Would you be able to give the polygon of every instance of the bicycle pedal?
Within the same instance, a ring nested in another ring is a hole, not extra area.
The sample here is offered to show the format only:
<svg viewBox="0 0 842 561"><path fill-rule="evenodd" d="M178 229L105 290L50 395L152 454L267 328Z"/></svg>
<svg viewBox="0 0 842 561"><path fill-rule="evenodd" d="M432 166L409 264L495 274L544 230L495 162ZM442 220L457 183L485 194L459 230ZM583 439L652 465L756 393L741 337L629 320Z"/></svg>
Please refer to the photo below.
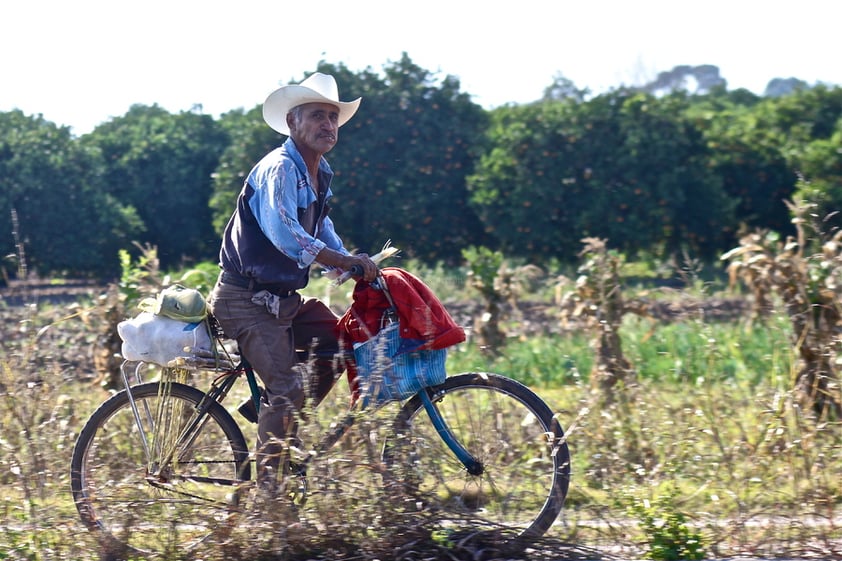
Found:
<svg viewBox="0 0 842 561"><path fill-rule="evenodd" d="M306 478L307 472L307 464L290 461L289 464L289 475L298 477L302 478Z"/></svg>
<svg viewBox="0 0 842 561"><path fill-rule="evenodd" d="M306 475L306 464L301 464L294 462L290 462L288 475L291 480L289 483L288 496L292 503L298 507L303 507L307 499L309 486Z"/></svg>
<svg viewBox="0 0 842 561"><path fill-rule="evenodd" d="M248 398L240 404L237 410L245 419L252 423L257 423L258 419L258 412L254 402L252 398Z"/></svg>

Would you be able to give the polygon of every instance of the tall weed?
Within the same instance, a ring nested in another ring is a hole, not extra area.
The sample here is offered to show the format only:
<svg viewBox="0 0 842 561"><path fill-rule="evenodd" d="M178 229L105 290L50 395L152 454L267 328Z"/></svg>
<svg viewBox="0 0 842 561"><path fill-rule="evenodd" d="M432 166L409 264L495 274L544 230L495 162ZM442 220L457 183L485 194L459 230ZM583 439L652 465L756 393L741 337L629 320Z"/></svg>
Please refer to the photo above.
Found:
<svg viewBox="0 0 842 561"><path fill-rule="evenodd" d="M685 544L689 556L698 536L707 556L782 555L842 556L842 535L839 506L842 499L842 425L819 420L800 408L791 390L793 371L786 318L770 317L765 325L711 321L698 315L662 324L646 318L627 318L622 327L625 350L639 374L618 389L619 399L608 405L597 400L588 378L593 356L583 333L552 328L510 336L502 356L494 357L482 352L470 341L449 352L448 371L489 370L526 382L553 407L566 430L573 460L572 484L564 513L549 535L557 554L558 543L574 543L640 558L659 543ZM91 536L81 527L67 486L72 442L89 414L110 393L98 385L88 357L95 335L77 310L44 306L11 309L0 306L4 318L0 342L0 478L5 490L0 508L0 558L89 560L100 557ZM296 551L304 556L421 558L421 544L435 542L442 555L453 555L450 542L417 533L420 521L389 517L388 494L376 484L379 432L388 426L390 409L352 435L358 455L341 446L325 459L324 478L314 475L307 517L315 523ZM228 542L207 553L205 559L292 559L289 544L270 531L243 525ZM324 430L349 398L343 379L332 398L335 408L315 411L306 430ZM650 506L642 511L628 508L634 504ZM243 424L252 443L254 429ZM340 474L339 466L357 466Z"/></svg>

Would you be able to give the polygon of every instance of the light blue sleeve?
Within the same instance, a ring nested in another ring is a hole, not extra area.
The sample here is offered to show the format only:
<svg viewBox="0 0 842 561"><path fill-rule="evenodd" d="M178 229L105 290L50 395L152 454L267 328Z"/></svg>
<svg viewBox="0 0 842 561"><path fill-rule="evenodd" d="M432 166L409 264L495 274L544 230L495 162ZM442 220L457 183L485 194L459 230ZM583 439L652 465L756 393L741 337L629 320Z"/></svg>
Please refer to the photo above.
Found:
<svg viewBox="0 0 842 561"><path fill-rule="evenodd" d="M322 229L319 233L318 238L325 243L328 248L335 250L346 255L351 255L345 248L341 239L336 232L333 222L329 217L325 217L322 225Z"/></svg>
<svg viewBox="0 0 842 561"><path fill-rule="evenodd" d="M248 180L256 192L250 201L249 205L263 232L276 248L298 264L299 268L305 268L313 263L317 254L328 244L324 241L308 234L298 221L298 207L305 207L315 201L315 196L307 185L305 179L299 175L293 163L286 159L279 164L267 167L258 165L251 173Z"/></svg>

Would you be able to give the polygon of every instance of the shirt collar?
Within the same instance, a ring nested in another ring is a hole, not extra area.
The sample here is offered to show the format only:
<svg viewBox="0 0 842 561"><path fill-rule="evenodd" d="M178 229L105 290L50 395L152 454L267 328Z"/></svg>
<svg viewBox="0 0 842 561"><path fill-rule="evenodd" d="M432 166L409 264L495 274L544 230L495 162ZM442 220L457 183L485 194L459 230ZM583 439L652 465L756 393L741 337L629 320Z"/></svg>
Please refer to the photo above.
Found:
<svg viewBox="0 0 842 561"><path fill-rule="evenodd" d="M283 148L288 154L304 177L308 177L307 167L297 147L291 137L283 143ZM319 167L320 181L329 187L334 174L326 158L322 156L319 163Z"/></svg>

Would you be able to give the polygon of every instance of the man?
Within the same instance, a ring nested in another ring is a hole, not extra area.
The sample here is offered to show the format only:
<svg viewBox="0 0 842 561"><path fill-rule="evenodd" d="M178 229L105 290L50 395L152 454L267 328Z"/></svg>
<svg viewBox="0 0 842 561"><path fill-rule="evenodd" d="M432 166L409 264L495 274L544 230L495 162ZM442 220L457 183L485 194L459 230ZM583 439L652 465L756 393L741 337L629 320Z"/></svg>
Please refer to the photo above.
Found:
<svg viewBox="0 0 842 561"><path fill-rule="evenodd" d="M289 459L287 439L295 436L298 412L303 408L308 382L316 405L333 386L334 374L329 360L316 363L322 365L305 381L296 363L295 348L305 348L324 356L339 350L335 330L338 317L318 299L302 297L297 291L307 286L310 266L315 262L329 269L348 271L358 265L365 280L374 281L378 269L366 254L351 255L345 248L328 215L333 171L324 157L337 143L338 129L356 113L361 99L341 103L334 77L316 72L298 85L283 86L269 95L263 106L263 118L272 129L289 137L283 144L263 157L251 170L238 197L237 206L226 227L220 253L221 272L208 304L227 336L234 338L265 386L258 417L257 456L258 485L275 493L278 489L278 475L287 469Z"/></svg>

